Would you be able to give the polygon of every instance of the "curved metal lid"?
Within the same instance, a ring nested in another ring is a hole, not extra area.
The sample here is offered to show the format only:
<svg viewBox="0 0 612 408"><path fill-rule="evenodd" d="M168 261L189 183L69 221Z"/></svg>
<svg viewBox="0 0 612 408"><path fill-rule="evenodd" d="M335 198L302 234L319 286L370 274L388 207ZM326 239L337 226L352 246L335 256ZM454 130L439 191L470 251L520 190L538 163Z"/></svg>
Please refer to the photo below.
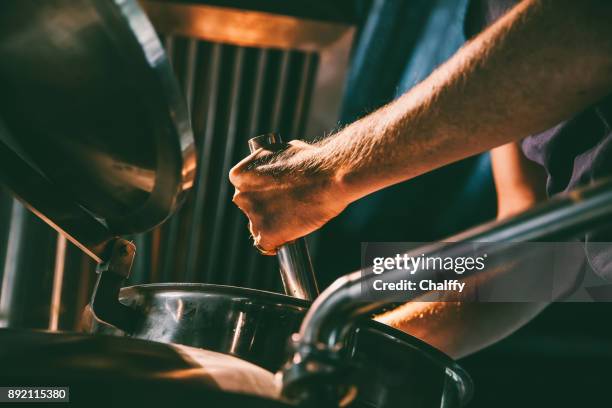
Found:
<svg viewBox="0 0 612 408"><path fill-rule="evenodd" d="M188 112L169 64L153 28L135 0L3 0L0 4L0 179L36 213L99 261L103 258L104 243L114 236L147 230L164 221L177 207L183 194L192 184L195 167L195 154Z"/></svg>
<svg viewBox="0 0 612 408"><path fill-rule="evenodd" d="M278 398L278 385L273 374L255 365L232 356L192 347L110 336L94 336L77 333L47 332L30 330L0 329L0 382L5 383L17 383L21 386L43 384L47 386L71 387L70 403L79 406L163 406L192 406L194 401L199 401L200 407L294 407Z"/></svg>

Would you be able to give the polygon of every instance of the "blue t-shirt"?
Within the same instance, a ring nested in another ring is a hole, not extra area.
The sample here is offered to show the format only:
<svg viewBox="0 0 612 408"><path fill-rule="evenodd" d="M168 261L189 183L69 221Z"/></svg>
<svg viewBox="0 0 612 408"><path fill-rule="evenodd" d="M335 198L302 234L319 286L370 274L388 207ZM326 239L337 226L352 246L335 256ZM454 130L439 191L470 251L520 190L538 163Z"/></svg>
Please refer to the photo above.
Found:
<svg viewBox="0 0 612 408"><path fill-rule="evenodd" d="M547 191L550 196L574 189L579 186L587 185L598 179L612 174L612 94L558 125L539 134L527 136L522 142L522 149L526 157L542 165L548 172ZM465 31L468 38L476 34L501 16L519 1L513 0L471 0L469 4L465 20ZM612 250L607 250L609 245L591 244L595 242L612 242L612 227L598 232L587 234L585 238L587 255L591 268L602 277L612 279Z"/></svg>

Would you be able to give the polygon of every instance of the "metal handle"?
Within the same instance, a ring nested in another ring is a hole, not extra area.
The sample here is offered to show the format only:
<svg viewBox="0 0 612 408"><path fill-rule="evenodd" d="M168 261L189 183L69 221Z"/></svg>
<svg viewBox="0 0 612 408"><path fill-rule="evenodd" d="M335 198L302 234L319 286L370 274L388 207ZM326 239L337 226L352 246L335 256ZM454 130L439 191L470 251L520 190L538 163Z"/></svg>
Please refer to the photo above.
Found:
<svg viewBox="0 0 612 408"><path fill-rule="evenodd" d="M302 299L311 300L317 297L319 292L315 276L306 241L303 237L277 248L277 255L281 277L283 283L285 294ZM248 141L249 149L252 152L260 148L273 149L278 148L283 145L281 137L276 133L269 133L252 138Z"/></svg>
<svg viewBox="0 0 612 408"><path fill-rule="evenodd" d="M137 325L141 322L143 317L142 313L137 310L123 304L119 300L119 292L125 280L129 277L136 249L133 243L121 238L117 238L109 243L109 255L105 257L106 261L97 266L98 279L94 288L90 304L92 312L95 318L113 326L129 334L133 333Z"/></svg>

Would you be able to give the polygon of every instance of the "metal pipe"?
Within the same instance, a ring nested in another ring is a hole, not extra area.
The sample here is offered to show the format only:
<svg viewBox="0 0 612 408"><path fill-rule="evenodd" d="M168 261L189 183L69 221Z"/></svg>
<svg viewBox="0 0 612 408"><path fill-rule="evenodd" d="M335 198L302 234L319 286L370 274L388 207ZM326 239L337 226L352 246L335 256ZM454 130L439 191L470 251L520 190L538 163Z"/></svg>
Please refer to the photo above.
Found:
<svg viewBox="0 0 612 408"><path fill-rule="evenodd" d="M264 103L264 86L266 82L266 75L269 65L269 50L260 48L257 52L256 70L255 75L248 122L248 134L257 134L260 126L260 120L262 108ZM242 281L236 281L237 271L239 267L236 256L232 256L228 265L230 282L243 286L250 287L255 287L255 278L258 277L258 262L261 257L257 257L257 251L250 247L246 253L246 260L242 262L244 277ZM234 211L234 221L232 231L232 241L229 253L234 255L241 247L240 243L250 245L244 233L246 229L246 224L240 211L236 208ZM246 156L248 152L248 144L241 145L240 157Z"/></svg>
<svg viewBox="0 0 612 408"><path fill-rule="evenodd" d="M465 243L480 243L485 247L493 251L503 251L525 242L564 240L601 227L612 222L612 179L550 199L540 206L507 220L488 223L447 239L442 242L416 249L409 253L428 256L459 256L465 253ZM298 335L294 337L294 353L283 373L283 386L286 393L294 392L293 388L304 379L313 375L314 371L327 368L323 361L329 361L329 355L336 355L353 327L357 319L366 317L375 310L395 300L391 299L364 304L360 299L363 285L371 286L377 275L356 271L338 279L319 296L310 309L303 321ZM405 270L386 271L385 273L390 282L405 277ZM429 274L422 279L440 280L434 271L423 270L418 273ZM410 292L411 300L419 296L424 292ZM408 301L406 293L402 293L402 301ZM475 272L482 275L487 272Z"/></svg>
<svg viewBox="0 0 612 408"><path fill-rule="evenodd" d="M7 240L7 247L3 266L2 281L0 287L0 327L9 327L11 323L11 313L13 312L14 300L17 290L16 288L18 279L19 259L19 255L23 250L23 238L25 227L27 210L17 200L13 200L10 221L10 225Z"/></svg>
<svg viewBox="0 0 612 408"><path fill-rule="evenodd" d="M294 114L292 129L291 131L292 137L301 138L305 135L302 134L307 111L307 96L308 92L312 87L311 85L312 81L311 74L312 62L314 58L313 53L306 53L304 56L304 60L300 75L300 84L298 90L298 95L296 99L296 106Z"/></svg>
<svg viewBox="0 0 612 408"><path fill-rule="evenodd" d="M280 130L284 105L284 101L287 85L287 80L289 72L289 69L291 54L288 50L282 52L281 60L279 69L278 82L275 95L271 121L271 126L274 132L279 132Z"/></svg>
<svg viewBox="0 0 612 408"><path fill-rule="evenodd" d="M222 48L222 44L214 44L212 47L209 82L210 86L208 97L208 109L206 115L206 120L203 144L201 142L198 172L193 215L193 227L188 241L187 264L187 279L190 281L196 281L202 276L198 276L198 269L202 253L202 238L203 240L202 228L204 217L204 210L209 189L207 181L211 166L213 141L215 130L215 120L217 116L217 105L216 100L218 96L221 71Z"/></svg>
<svg viewBox="0 0 612 408"><path fill-rule="evenodd" d="M303 237L277 248L277 253L280 272L285 292L285 294L302 299L311 300L317 297L319 292L312 264L306 243ZM252 138L248 142L250 151L253 152L260 148L275 148L284 144L279 135L274 133L269 133Z"/></svg>
<svg viewBox="0 0 612 408"><path fill-rule="evenodd" d="M161 269L161 280L167 282L176 280L177 266L177 249L181 243L179 239L182 218L178 212L171 217L168 221L162 233L163 243L163 248L162 259L163 265ZM198 58L198 41L195 39L188 39L187 48L182 85L185 98L191 117L197 115L193 108L194 104L194 88ZM166 50L169 60L174 64L175 57L174 46L174 42L170 35L167 43L169 46Z"/></svg>
<svg viewBox="0 0 612 408"><path fill-rule="evenodd" d="M230 109L225 145L222 168L222 175L229 174L233 162L234 150L238 129L238 117L240 110L240 95L242 87L242 78L243 64L245 48L237 48L236 50L232 76L232 80L229 105ZM221 256L221 237L226 218L225 214L228 203L228 194L230 190L228 178L224 177L220 182L219 191L217 199L215 214L211 236L215 238L211 243L210 255L206 270L212 273L215 269L219 256Z"/></svg>
<svg viewBox="0 0 612 408"><path fill-rule="evenodd" d="M52 289L49 319L49 330L54 331L58 331L61 308L62 293L66 254L66 239L63 235L58 233L57 237L54 268Z"/></svg>

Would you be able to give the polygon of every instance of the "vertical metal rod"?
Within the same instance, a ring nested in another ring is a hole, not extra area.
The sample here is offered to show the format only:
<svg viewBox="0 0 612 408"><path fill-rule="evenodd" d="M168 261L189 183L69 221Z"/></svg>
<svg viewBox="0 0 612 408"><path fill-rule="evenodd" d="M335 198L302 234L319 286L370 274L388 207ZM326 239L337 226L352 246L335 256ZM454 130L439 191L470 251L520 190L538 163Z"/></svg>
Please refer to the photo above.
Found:
<svg viewBox="0 0 612 408"><path fill-rule="evenodd" d="M311 68L313 57L313 53L309 52L304 55L304 59L300 76L300 83L298 92L291 133L291 137L296 138L303 138L302 131L303 133L303 124L306 110L308 91L311 79Z"/></svg>
<svg viewBox="0 0 612 408"><path fill-rule="evenodd" d="M177 266L176 251L179 239L179 233L184 212L179 212L171 217L166 230L164 230L165 235L163 263L161 275L163 281L174 281L174 270ZM191 118L194 114L193 110L194 102L194 86L198 52L198 40L194 39L189 39L185 68L183 90Z"/></svg>
<svg viewBox="0 0 612 408"><path fill-rule="evenodd" d="M164 42L164 47L169 60L171 64L172 65L173 65L174 45L174 37L170 35L166 35L163 42Z"/></svg>
<svg viewBox="0 0 612 408"><path fill-rule="evenodd" d="M266 271L273 263L267 262L260 256L256 250L252 249L249 253L247 261L247 286L252 287L255 283L256 276L263 280L257 286L270 291L272 285L270 280L274 279L275 275L270 267L270 271ZM284 94L287 74L287 70L289 62L289 51L284 51L282 55L279 71L279 79L276 86L276 90L273 105L273 109L271 113L270 126L276 132L280 126L281 117L280 113L282 109L282 98ZM259 133L259 129L254 127L248 132L252 135ZM259 101L260 105L264 101Z"/></svg>
<svg viewBox="0 0 612 408"><path fill-rule="evenodd" d="M26 217L26 210L17 200L13 200L11 212L11 216L7 242L7 246L3 271L2 283L0 289L0 327L9 327L11 323L11 317L13 302L13 296L16 292L17 279L17 275L19 267L19 255L22 249L23 233L25 227Z"/></svg>
<svg viewBox="0 0 612 408"><path fill-rule="evenodd" d="M317 297L319 292L313 268L306 243L305 238L300 238L294 241L277 248L277 258L279 263L279 267L285 294L302 299L311 300ZM277 133L270 133L255 137L249 140L249 148L251 152L261 148L273 149L284 144Z"/></svg>
<svg viewBox="0 0 612 408"><path fill-rule="evenodd" d="M91 259L83 254L80 254L80 271L84 271L88 273L81 273L76 296L74 313L73 321L76 329L80 328L82 315L82 311L89 302L90 298L89 299L93 287L91 278L95 275L94 271L96 267L93 267Z"/></svg>
<svg viewBox="0 0 612 408"><path fill-rule="evenodd" d="M187 103L190 114L193 114L192 106L193 108L194 86L195 76L197 60L198 50L198 40L194 39L190 39L188 45L185 68L185 77L183 90Z"/></svg>
<svg viewBox="0 0 612 408"><path fill-rule="evenodd" d="M164 274L163 269L158 263L163 257L161 240L161 239L159 227L154 230L139 234L134 237L134 241L137 245L138 250L135 263L134 272L132 278L134 283L147 283L158 282ZM167 57L170 64L174 70L175 64L175 37L171 35L164 35L162 39Z"/></svg>
<svg viewBox="0 0 612 408"><path fill-rule="evenodd" d="M198 169L193 218L191 233L189 238L187 258L187 277L188 281L196 281L197 275L198 261L201 255L200 249L201 245L205 204L207 189L207 180L211 165L212 147L215 128L215 119L217 111L217 107L216 103L217 97L220 72L222 45L215 42L212 51L212 56L209 81L210 87L204 141L201 145L199 165Z"/></svg>
<svg viewBox="0 0 612 408"><path fill-rule="evenodd" d="M138 249L136 255L134 264L130 278L130 282L133 284L140 284L148 282L148 274L149 270L147 266L150 260L148 252L146 249L146 245L147 241L146 237L147 233L141 233L133 236L133 240L136 247Z"/></svg>
<svg viewBox="0 0 612 408"><path fill-rule="evenodd" d="M61 299L65 266L66 250L66 238L61 234L57 234L54 269L51 299L49 323L48 330L57 331L59 326L59 320L61 308Z"/></svg>
<svg viewBox="0 0 612 408"><path fill-rule="evenodd" d="M258 130L265 76L268 59L268 50L262 48L258 53L257 63L253 93L250 105L252 108L249 120L248 130L250 134L256 134ZM228 265L229 282L243 286L252 287L252 266L257 260L256 251L253 249L247 253L247 259L241 263L242 271L246 273L244 281L240 282L235 281L237 275L238 265L238 257L232 256ZM230 254L237 254L240 247L240 243L244 240L246 228L243 216L238 211L234 211L234 216L231 234L232 239L229 251ZM247 155L248 151L247 143L239 145L241 156Z"/></svg>
<svg viewBox="0 0 612 408"><path fill-rule="evenodd" d="M304 53L304 61L301 72L300 87L298 93L298 99L296 108L294 112L292 132L293 137L302 138L300 139L316 137L322 135L304 135L306 121L310 110L310 100L313 89L313 84L318 64L318 54L312 52ZM319 230L309 235L307 241L311 258L316 259L319 240Z"/></svg>
<svg viewBox="0 0 612 408"><path fill-rule="evenodd" d="M150 273L150 282L161 282L162 279L161 272L160 262L161 258L161 226L159 226L151 232L150 249L151 256Z"/></svg>
<svg viewBox="0 0 612 408"><path fill-rule="evenodd" d="M282 52L279 67L278 79L276 85L273 104L273 109L271 113L270 128L274 132L280 132L283 124L283 113L286 108L284 102L287 86L287 80L289 73L291 58L291 51L285 50ZM257 256L257 263L264 261L258 276L262 278L262 286L267 290L272 290L276 288L278 280L277 275L273 272L275 268L275 263ZM286 290L288 288L283 284ZM250 133L252 135L257 133Z"/></svg>
<svg viewBox="0 0 612 408"><path fill-rule="evenodd" d="M282 120L283 106L285 91L286 91L287 79L289 71L291 52L287 50L282 53L278 83L276 91L273 111L272 113L271 126L274 132L279 132Z"/></svg>
<svg viewBox="0 0 612 408"><path fill-rule="evenodd" d="M298 98L298 105L295 111L294 117L293 136L301 139L308 138L319 137L323 135L305 135L305 126L310 110L310 101L313 90L313 84L318 66L318 54L313 52L309 52L304 55L305 59L301 74L301 80ZM308 236L307 242L312 259L316 259L319 245L320 232L316 231Z"/></svg>
<svg viewBox="0 0 612 408"><path fill-rule="evenodd" d="M225 145L225 149L222 170L222 178L220 182L219 193L215 213L214 223L211 236L215 238L211 241L211 248L209 260L206 270L209 274L213 273L218 258L222 235L222 229L225 219L225 211L229 204L231 204L228 200L229 182L226 176L229 172L232 165L238 125L238 117L240 105L240 94L242 82L242 71L245 48L238 48L236 52L233 72L232 77L232 85L230 99L230 106L229 123ZM226 279L231 278L226 275Z"/></svg>

